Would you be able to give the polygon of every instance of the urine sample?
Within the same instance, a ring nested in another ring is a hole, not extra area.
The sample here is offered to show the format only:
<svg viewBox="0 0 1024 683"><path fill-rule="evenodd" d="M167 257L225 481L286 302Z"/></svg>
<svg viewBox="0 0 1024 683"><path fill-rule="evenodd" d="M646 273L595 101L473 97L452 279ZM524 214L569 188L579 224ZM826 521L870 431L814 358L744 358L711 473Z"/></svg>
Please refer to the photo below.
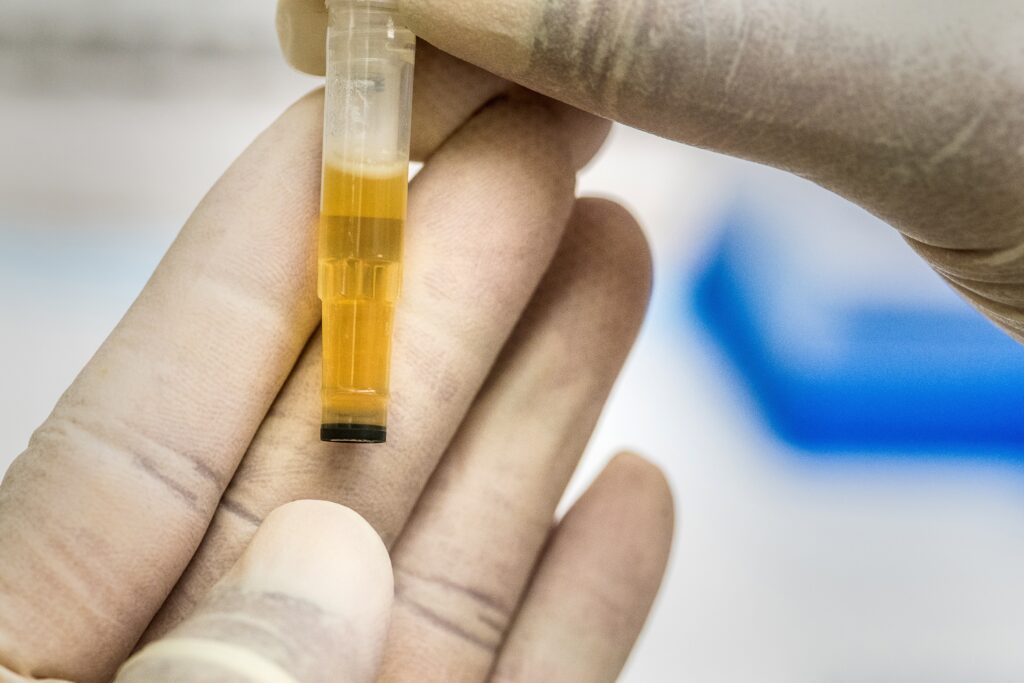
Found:
<svg viewBox="0 0 1024 683"><path fill-rule="evenodd" d="M399 21L394 0L329 0L322 190L318 264L318 294L322 303L323 358L321 440L335 442L383 443L386 438L391 346L395 306L401 289L403 237L407 203L410 123L415 38Z"/></svg>

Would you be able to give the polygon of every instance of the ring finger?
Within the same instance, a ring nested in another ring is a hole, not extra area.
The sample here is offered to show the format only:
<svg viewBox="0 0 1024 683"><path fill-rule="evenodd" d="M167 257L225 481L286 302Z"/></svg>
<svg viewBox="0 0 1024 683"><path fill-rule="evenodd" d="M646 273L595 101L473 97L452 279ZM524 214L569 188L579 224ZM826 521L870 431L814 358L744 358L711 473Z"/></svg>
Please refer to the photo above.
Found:
<svg viewBox="0 0 1024 683"><path fill-rule="evenodd" d="M481 681L486 679L553 522L554 511L589 437L643 318L651 279L649 253L639 228L625 211L608 201L583 200L578 203L562 246L512 338L431 480L392 553L396 584L396 601L382 675L384 681Z"/></svg>

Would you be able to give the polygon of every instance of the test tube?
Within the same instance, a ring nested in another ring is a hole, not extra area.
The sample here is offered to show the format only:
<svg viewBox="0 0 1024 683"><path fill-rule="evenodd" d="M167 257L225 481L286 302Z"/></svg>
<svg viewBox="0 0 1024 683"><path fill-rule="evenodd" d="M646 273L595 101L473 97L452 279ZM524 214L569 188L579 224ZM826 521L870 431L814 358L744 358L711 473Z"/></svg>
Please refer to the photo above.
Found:
<svg viewBox="0 0 1024 683"><path fill-rule="evenodd" d="M382 443L386 438L391 346L395 305L401 289L403 238L407 202L411 108L415 36L399 22L395 0L328 0L327 68L317 292L322 303L323 366L321 440L333 442Z"/></svg>

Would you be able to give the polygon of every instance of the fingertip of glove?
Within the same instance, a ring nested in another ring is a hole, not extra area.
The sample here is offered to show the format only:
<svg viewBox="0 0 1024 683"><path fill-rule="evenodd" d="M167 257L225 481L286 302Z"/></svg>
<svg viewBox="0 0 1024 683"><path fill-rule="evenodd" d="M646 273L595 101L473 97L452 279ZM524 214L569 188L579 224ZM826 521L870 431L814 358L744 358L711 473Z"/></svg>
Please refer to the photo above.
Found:
<svg viewBox="0 0 1024 683"><path fill-rule="evenodd" d="M326 46L327 12L324 3L311 0L280 0L277 6L276 19L276 28L280 46L284 57L288 64L299 71L312 75L323 76L326 70Z"/></svg>
<svg viewBox="0 0 1024 683"><path fill-rule="evenodd" d="M366 610L386 610L393 596L393 579L389 554L381 538L369 523L352 509L326 501L300 500L281 506L267 516L243 557L232 571L233 579L248 590L285 593L314 603L328 611L343 613L351 608L354 601L362 603Z"/></svg>

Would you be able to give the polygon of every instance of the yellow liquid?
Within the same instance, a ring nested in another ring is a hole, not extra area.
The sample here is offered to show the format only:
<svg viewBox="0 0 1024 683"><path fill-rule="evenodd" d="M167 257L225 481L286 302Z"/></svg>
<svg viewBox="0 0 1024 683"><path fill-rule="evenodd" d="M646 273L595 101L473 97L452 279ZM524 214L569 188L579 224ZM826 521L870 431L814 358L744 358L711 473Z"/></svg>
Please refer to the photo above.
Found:
<svg viewBox="0 0 1024 683"><path fill-rule="evenodd" d="M332 441L383 441L386 426L392 330L395 304L401 288L403 237L407 198L407 176L403 169L390 169L392 173L353 172L327 163L324 168L320 227L318 292L323 308L323 332L322 439Z"/></svg>

